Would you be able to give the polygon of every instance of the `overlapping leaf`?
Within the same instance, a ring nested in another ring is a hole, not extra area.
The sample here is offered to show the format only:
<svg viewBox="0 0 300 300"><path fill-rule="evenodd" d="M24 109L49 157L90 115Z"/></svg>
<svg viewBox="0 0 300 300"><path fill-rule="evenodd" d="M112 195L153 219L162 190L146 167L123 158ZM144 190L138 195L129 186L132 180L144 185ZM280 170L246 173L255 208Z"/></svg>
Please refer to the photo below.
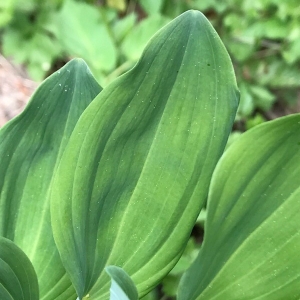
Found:
<svg viewBox="0 0 300 300"><path fill-rule="evenodd" d="M34 269L30 261L23 251L19 248L11 241L5 238L0 237L0 300L39 300L39 291L37 277Z"/></svg>
<svg viewBox="0 0 300 300"><path fill-rule="evenodd" d="M105 268L105 269L111 278L112 284L111 282L110 293L110 300L138 300L138 293L136 288L133 282L126 272L121 268L114 266L109 266Z"/></svg>
<svg viewBox="0 0 300 300"><path fill-rule="evenodd" d="M50 212L48 195L53 174L75 125L82 112L101 89L90 73L85 63L80 60L73 60L42 83L34 95L23 113L3 127L0 132L0 159L1 163L0 174L0 235L13 240L26 254L34 265L39 279L41 299L68 299L74 295L74 291L62 265L53 239L50 221Z"/></svg>
<svg viewBox="0 0 300 300"><path fill-rule="evenodd" d="M197 260L187 272L182 280L178 300L213 300L226 299L235 300L246 299L279 300L284 299L295 300L300 298L300 262L299 258L300 238L300 114L282 118L256 127L239 138L228 150L220 161L213 176L209 199L205 238L203 247Z"/></svg>
<svg viewBox="0 0 300 300"><path fill-rule="evenodd" d="M238 101L238 93L230 59L220 39L205 17L197 11L189 11L174 20L153 37L136 66L129 72L119 78L101 92L83 114L75 128L58 169L54 182L51 200L51 215L55 240L64 264L71 278L80 299L89 293L89 299L108 299L109 279L103 270L106 265L122 266L135 282L140 295L145 294L172 268L178 259L206 197L211 174L223 150L234 119Z"/></svg>

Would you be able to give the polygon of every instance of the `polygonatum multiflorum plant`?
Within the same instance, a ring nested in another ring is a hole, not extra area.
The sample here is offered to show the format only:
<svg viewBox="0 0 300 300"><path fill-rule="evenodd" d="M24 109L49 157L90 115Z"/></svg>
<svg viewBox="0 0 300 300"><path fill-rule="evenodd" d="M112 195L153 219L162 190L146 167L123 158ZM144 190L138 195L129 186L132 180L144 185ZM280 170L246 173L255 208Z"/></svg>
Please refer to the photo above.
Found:
<svg viewBox="0 0 300 300"><path fill-rule="evenodd" d="M299 211L300 207L300 115L293 115L260 125L244 134L223 153L232 127L238 105L239 95L231 61L218 35L204 16L199 11L188 11L169 23L151 39L138 63L128 72L103 89L99 86L82 59L74 59L44 81L34 94L24 111L0 130L0 300L28 300L123 299L136 300L149 292L167 275L181 256L199 212L207 202L207 216L204 242L197 259L184 275L179 286L178 300L259 299L300 299L300 265L299 255L300 245Z"/></svg>

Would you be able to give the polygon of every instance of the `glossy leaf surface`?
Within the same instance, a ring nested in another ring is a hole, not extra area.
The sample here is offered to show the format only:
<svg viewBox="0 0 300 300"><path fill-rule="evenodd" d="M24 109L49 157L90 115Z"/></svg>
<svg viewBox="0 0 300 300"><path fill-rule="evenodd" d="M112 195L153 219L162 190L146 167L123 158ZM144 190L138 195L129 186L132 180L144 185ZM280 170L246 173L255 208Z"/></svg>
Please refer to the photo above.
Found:
<svg viewBox="0 0 300 300"><path fill-rule="evenodd" d="M185 275L181 283L179 291L179 300L259 299L263 300L300 299L300 262L299 258L300 240L300 123L300 114L286 117L260 125L242 135L237 141L232 144L221 159L213 176L208 205L208 210L204 243L199 255L195 262Z"/></svg>
<svg viewBox="0 0 300 300"><path fill-rule="evenodd" d="M138 300L138 293L136 288L133 282L126 272L121 268L114 266L109 266L105 268L105 269L111 278L112 284L111 282L110 295L110 300Z"/></svg>
<svg viewBox="0 0 300 300"><path fill-rule="evenodd" d="M74 291L63 267L53 239L50 221L49 191L53 174L75 125L82 112L101 89L90 73L85 63L81 60L73 60L42 83L33 96L24 112L3 127L0 132L0 159L1 163L0 176L0 235L13 240L26 254L34 265L39 281L41 299L68 299L74 295Z"/></svg>
<svg viewBox="0 0 300 300"><path fill-rule="evenodd" d="M189 11L175 19L153 37L136 66L104 89L85 111L77 124L64 154L54 182L51 200L51 209L54 237L64 264L70 276L80 299L89 293L90 299L108 299L109 283L108 277L103 270L106 265L116 265L122 267L135 282L140 296L151 290L174 265L182 252L198 214L206 198L212 172L224 148L235 115L238 102L238 94L231 61L221 41L208 21L199 11Z"/></svg>
<svg viewBox="0 0 300 300"><path fill-rule="evenodd" d="M11 241L5 238L0 237L0 300L39 300L39 291L37 277L34 269L30 261L23 251L19 248Z"/></svg>

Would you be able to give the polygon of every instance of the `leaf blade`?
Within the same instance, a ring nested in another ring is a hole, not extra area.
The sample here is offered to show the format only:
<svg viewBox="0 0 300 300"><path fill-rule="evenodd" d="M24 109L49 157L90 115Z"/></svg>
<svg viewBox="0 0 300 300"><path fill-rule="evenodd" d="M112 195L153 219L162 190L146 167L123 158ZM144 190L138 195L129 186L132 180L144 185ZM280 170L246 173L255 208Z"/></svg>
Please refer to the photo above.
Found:
<svg viewBox="0 0 300 300"><path fill-rule="evenodd" d="M23 112L0 130L0 154L2 167L0 171L0 188L1 192L0 203L1 208L0 215L0 235L11 239L23 250L33 263L39 279L41 298L46 300L55 297L61 297L65 299L71 296L74 292L69 279L66 275L53 239L50 221L49 194L53 172L58 163L74 127L83 110L99 92L100 88L92 76L85 63L81 60L76 59L66 65L42 83Z"/></svg>
<svg viewBox="0 0 300 300"><path fill-rule="evenodd" d="M238 299L245 298L254 299L298 299L299 295L296 287L299 282L299 263L294 258L294 253L300 246L298 218L297 213L299 194L299 184L297 180L300 171L299 166L299 143L300 119L299 115L293 115L258 126L244 135L232 145L221 160L214 174L211 189L206 227L206 238L201 253L194 264L182 280L179 292L179 299L219 299L223 298ZM232 186L233 181L236 185Z"/></svg>
<svg viewBox="0 0 300 300"><path fill-rule="evenodd" d="M201 13L191 10L173 21L153 37L137 65L130 71L105 88L84 113L73 134L56 175L51 202L51 216L57 221L53 227L55 240L65 265L80 298L88 294L95 299L106 299L108 287L107 276L102 270L107 265L120 265L133 279L141 295L147 293L174 265L183 251L183 244L187 241L190 231L205 200L211 173L224 148L236 111L238 100L236 84L230 59L215 31ZM200 59L197 54L199 50L206 59ZM85 136L79 136L77 132L86 132ZM145 244L151 250L145 254ZM175 246L169 251L171 242ZM160 228L168 229L163 233ZM59 195L63 201L57 201ZM216 90L217 85L222 87Z"/></svg>

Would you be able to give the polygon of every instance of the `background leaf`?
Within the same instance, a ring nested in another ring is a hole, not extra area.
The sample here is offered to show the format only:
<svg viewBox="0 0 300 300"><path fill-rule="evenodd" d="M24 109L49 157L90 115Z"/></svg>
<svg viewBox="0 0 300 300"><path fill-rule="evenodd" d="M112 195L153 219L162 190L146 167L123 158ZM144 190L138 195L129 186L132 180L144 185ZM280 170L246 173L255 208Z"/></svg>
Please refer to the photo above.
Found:
<svg viewBox="0 0 300 300"><path fill-rule="evenodd" d="M63 8L55 18L56 25L55 30L55 34L66 50L75 56L82 57L88 64L91 68L95 76L100 79L104 76L105 72L109 72L116 67L117 53L113 38L110 33L106 18L107 18L105 10L101 14L99 10L84 3L77 3L70 0L64 2Z"/></svg>
<svg viewBox="0 0 300 300"><path fill-rule="evenodd" d="M63 267L52 236L48 194L50 189L52 177L72 131L78 119L85 108L100 91L99 86L82 60L73 60L42 83L33 96L25 111L0 130L0 158L1 162L0 177L0 235L13 240L26 254L34 265L39 281L41 299L68 299L74 295L74 291Z"/></svg>
<svg viewBox="0 0 300 300"><path fill-rule="evenodd" d="M37 278L36 274L32 265L30 261L23 251L19 248L11 241L5 238L0 237L0 296L1 300L39 300L39 290Z"/></svg>
<svg viewBox="0 0 300 300"><path fill-rule="evenodd" d="M138 300L138 293L136 288L133 282L126 272L121 268L114 266L109 266L105 268L105 269L108 274L111 278L112 281L110 291L110 300Z"/></svg>
<svg viewBox="0 0 300 300"><path fill-rule="evenodd" d="M299 299L300 269L300 263L298 255L300 247L300 228L299 218L300 204L299 200L300 194L300 114L286 117L260 125L239 137L229 148L220 161L213 176L208 205L208 211L204 244L196 261L184 276L179 289L179 300L206 299L237 299L260 299L264 300Z"/></svg>
<svg viewBox="0 0 300 300"><path fill-rule="evenodd" d="M161 10L163 6L163 0L141 0L139 1L141 5L145 12L149 15L154 14L158 14Z"/></svg>
<svg viewBox="0 0 300 300"><path fill-rule="evenodd" d="M159 14L155 14L142 21L135 27L131 31L125 38L122 45L122 50L127 58L128 59L133 61L137 61L140 57L147 43L152 36L160 29L170 21L170 19Z"/></svg>
<svg viewBox="0 0 300 300"><path fill-rule="evenodd" d="M221 41L208 21L199 11L189 11L174 20L154 36L136 66L104 89L85 111L76 126L58 169L52 191L51 210L54 237L62 259L80 298L88 294L91 299L108 299L109 277L102 271L106 265L121 266L133 279L141 296L150 291L170 270L179 258L207 195L211 174L226 144L238 104L238 94L231 61Z"/></svg>

